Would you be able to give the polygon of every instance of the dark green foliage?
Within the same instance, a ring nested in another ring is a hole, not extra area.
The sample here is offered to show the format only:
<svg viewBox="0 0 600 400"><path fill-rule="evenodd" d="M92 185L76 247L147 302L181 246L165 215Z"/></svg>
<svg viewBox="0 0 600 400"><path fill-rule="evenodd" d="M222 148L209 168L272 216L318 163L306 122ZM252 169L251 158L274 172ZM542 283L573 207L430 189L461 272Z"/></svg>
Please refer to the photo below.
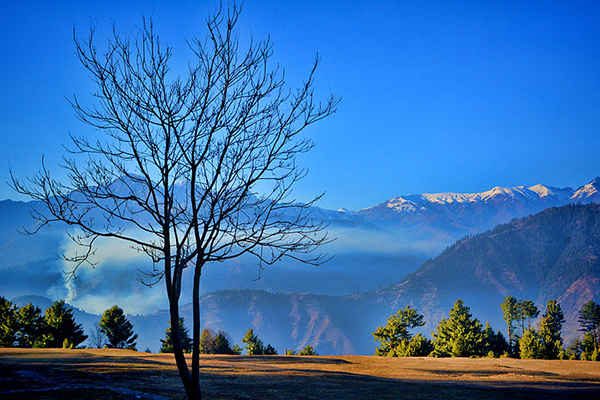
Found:
<svg viewBox="0 0 600 400"><path fill-rule="evenodd" d="M308 345L302 349L297 355L300 356L318 356L318 354L315 350L311 345Z"/></svg>
<svg viewBox="0 0 600 400"><path fill-rule="evenodd" d="M600 349L600 305L593 301L587 301L584 305L580 311L578 320L581 326L581 330L587 334L588 332L590 336L596 349Z"/></svg>
<svg viewBox="0 0 600 400"><path fill-rule="evenodd" d="M116 305L105 311L101 318L99 325L101 330L107 337L108 342L106 347L113 348L127 349L136 350L136 340L138 335L134 333L132 324L126 318L123 310Z"/></svg>
<svg viewBox="0 0 600 400"><path fill-rule="evenodd" d="M433 343L434 349L431 355L437 357L459 357L482 356L484 349L484 337L481 323L477 319L473 319L470 313L470 308L464 305L462 300L458 299L450 311L448 319L442 319L439 323L436 332L433 333L434 338Z"/></svg>
<svg viewBox="0 0 600 400"><path fill-rule="evenodd" d="M520 358L526 358L557 359L566 357L563 348L563 342L561 334L562 326L565 321L563 313L559 303L555 300L549 300L545 311L540 322L538 331L535 328L527 329L519 341Z"/></svg>
<svg viewBox="0 0 600 400"><path fill-rule="evenodd" d="M542 338L543 346L543 358L548 359L557 359L562 349L563 342L561 332L562 326L565 321L563 313L559 303L555 300L548 300L546 310L541 319L539 333Z"/></svg>
<svg viewBox="0 0 600 400"><path fill-rule="evenodd" d="M178 325L179 327L179 333L183 350L185 352L189 353L192 349L192 340L189 335L188 329L184 326L184 318L180 316ZM169 325L166 330L165 335L165 340L161 339L161 347L159 351L161 353L172 353L174 352L173 348L171 319L169 319Z"/></svg>
<svg viewBox="0 0 600 400"><path fill-rule="evenodd" d="M509 349L513 354L516 353L517 348L520 347L519 338L525 334L526 328L531 330L531 320L536 318L539 314L539 310L531 300L518 300L512 296L507 296L500 305L503 313L503 318L506 322L508 327L509 345ZM521 335L519 336L515 332L515 323L521 326Z"/></svg>
<svg viewBox="0 0 600 400"><path fill-rule="evenodd" d="M0 347L10 347L14 346L17 339L16 334L18 329L17 308L14 304L5 298L0 296Z"/></svg>
<svg viewBox="0 0 600 400"><path fill-rule="evenodd" d="M503 319L506 321L508 329L508 341L510 350L514 349L514 327L513 323L518 319L519 310L518 309L518 302L516 298L512 296L507 296L500 305L503 313Z"/></svg>
<svg viewBox="0 0 600 400"><path fill-rule="evenodd" d="M422 341L427 339L421 336L418 342L411 345L412 335L408 330L424 325L423 316L418 313L416 309L407 306L402 310L398 310L396 314L392 314L388 319L386 325L378 327L374 333L372 333L376 340L380 342L380 346L376 348L376 355L381 356L412 356L414 352L421 352L425 343Z"/></svg>
<svg viewBox="0 0 600 400"><path fill-rule="evenodd" d="M500 331L494 332L492 328L487 322L483 330L483 348L482 353L487 356L496 358L499 357L508 351L508 344L506 340Z"/></svg>
<svg viewBox="0 0 600 400"><path fill-rule="evenodd" d="M265 348L262 341L258 337L258 335L255 335L253 329L249 329L244 336L241 342L247 345L243 348L247 350L247 355L274 355L278 353L269 343Z"/></svg>
<svg viewBox="0 0 600 400"><path fill-rule="evenodd" d="M530 329L531 327L531 321L536 318L539 314L539 310L531 300L520 300L519 303L519 315L521 320L522 332L524 335L525 331L525 322L527 322L527 328Z"/></svg>
<svg viewBox="0 0 600 400"><path fill-rule="evenodd" d="M242 353L238 346L232 346L230 337L226 332L220 331L217 335L213 330L205 328L201 333L200 338L200 354L227 354L231 355Z"/></svg>
<svg viewBox="0 0 600 400"><path fill-rule="evenodd" d="M264 352L263 342L259 339L257 335L255 335L253 329L249 329L244 336L241 342L247 345L243 348L245 348L247 352L247 355L262 355Z"/></svg>
<svg viewBox="0 0 600 400"><path fill-rule="evenodd" d="M64 300L54 302L52 306L45 311L45 319L46 330L41 340L40 347L61 348L72 348L76 347L88 338L83 333L82 327L75 322L72 309L65 304Z"/></svg>
<svg viewBox="0 0 600 400"><path fill-rule="evenodd" d="M27 348L36 347L40 347L42 344L43 335L46 328L46 325L40 309L32 304L30 303L18 309L17 314L18 323L17 340L17 346Z"/></svg>
<svg viewBox="0 0 600 400"><path fill-rule="evenodd" d="M270 344L268 344L266 348L264 350L264 355L277 355L278 353L274 347Z"/></svg>

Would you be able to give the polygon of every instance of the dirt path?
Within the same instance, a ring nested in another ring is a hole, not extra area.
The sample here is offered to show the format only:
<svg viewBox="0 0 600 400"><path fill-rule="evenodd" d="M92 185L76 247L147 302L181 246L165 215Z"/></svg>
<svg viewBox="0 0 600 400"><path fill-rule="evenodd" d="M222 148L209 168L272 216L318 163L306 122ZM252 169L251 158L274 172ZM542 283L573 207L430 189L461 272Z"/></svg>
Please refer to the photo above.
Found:
<svg viewBox="0 0 600 400"><path fill-rule="evenodd" d="M496 359L478 359L390 358L347 356L294 357L290 356L206 356L202 362L202 385L207 399L426 399L600 399L600 362ZM0 349L0 399L135 399L150 400L183 399L184 397L172 356L119 350Z"/></svg>

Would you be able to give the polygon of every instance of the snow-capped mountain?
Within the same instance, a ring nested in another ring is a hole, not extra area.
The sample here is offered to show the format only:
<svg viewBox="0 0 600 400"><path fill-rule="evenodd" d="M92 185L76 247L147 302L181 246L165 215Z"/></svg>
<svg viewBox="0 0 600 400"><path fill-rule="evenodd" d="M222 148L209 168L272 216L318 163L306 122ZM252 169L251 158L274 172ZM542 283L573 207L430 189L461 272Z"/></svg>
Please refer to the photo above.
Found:
<svg viewBox="0 0 600 400"><path fill-rule="evenodd" d="M419 238L434 235L438 238L456 239L461 236L484 231L498 224L539 212L547 208L560 206L571 203L576 204L600 203L600 178L596 178L591 182L575 191L571 188L559 188L540 184L529 187L522 186L512 187L496 187L480 193L426 193L399 196L374 206L351 213L345 212L342 219L373 223L413 231Z"/></svg>
<svg viewBox="0 0 600 400"><path fill-rule="evenodd" d="M579 188L573 195L570 200L573 203L588 204L593 203L600 204L600 177L597 177L590 182L590 183Z"/></svg>

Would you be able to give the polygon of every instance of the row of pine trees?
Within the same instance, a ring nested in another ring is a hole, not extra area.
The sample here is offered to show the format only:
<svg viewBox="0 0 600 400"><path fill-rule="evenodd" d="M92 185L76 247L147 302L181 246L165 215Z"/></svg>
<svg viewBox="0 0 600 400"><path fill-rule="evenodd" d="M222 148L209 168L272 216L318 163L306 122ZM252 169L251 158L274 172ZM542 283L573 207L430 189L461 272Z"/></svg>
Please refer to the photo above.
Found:
<svg viewBox="0 0 600 400"><path fill-rule="evenodd" d="M76 323L73 313L73 309L62 300L54 302L43 314L40 308L30 303L22 307L18 307L4 297L0 297L0 347L43 348L74 348L80 346L87 338L91 348L115 348L136 350L138 335L134 333L133 327L122 309L116 305L108 309L103 313L99 322L89 335L85 335L82 326ZM261 339L249 328L242 340L245 348L233 344L230 336L224 330L217 333L209 329L203 329L200 338L200 352L204 354L241 354L244 348L247 355L277 355L277 350L270 344L264 345ZM192 340L183 318L179 318L179 326L184 351L191 352ZM160 353L173 353L171 333L171 319L169 325L165 333L165 339L161 339ZM318 355L311 345L300 350L297 355ZM294 349L285 349L285 355L296 355Z"/></svg>
<svg viewBox="0 0 600 400"><path fill-rule="evenodd" d="M531 300L520 300L508 295L500 305L507 325L508 341L500 331L495 332L487 322L485 326L470 313L470 308L459 298L450 310L448 318L441 319L430 339L421 334L413 335L409 330L425 326L424 317L415 309L408 306L391 315L385 326L378 327L372 336L380 343L375 352L379 356L401 357L418 356L447 357L511 357L527 359L563 359L600 361L600 305L592 301L587 302L579 312L579 321L584 337L576 339L568 348L564 346L562 335L562 327L565 321L560 304L555 300L549 300L537 328L531 324L541 313Z"/></svg>

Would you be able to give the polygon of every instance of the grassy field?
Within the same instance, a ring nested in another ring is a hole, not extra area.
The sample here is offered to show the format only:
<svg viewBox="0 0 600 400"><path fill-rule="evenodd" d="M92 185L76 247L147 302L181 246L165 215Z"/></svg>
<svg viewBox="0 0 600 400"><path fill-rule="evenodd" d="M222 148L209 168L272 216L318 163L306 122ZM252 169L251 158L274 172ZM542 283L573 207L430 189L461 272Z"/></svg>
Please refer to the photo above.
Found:
<svg viewBox="0 0 600 400"><path fill-rule="evenodd" d="M600 399L600 362L496 359L462 359L405 358L401 359L355 356L329 356L307 357L285 356L207 356L203 358L201 382L206 399L496 399ZM157 400L185 398L172 356L119 350L4 349L0 349L0 399L140 399Z"/></svg>

